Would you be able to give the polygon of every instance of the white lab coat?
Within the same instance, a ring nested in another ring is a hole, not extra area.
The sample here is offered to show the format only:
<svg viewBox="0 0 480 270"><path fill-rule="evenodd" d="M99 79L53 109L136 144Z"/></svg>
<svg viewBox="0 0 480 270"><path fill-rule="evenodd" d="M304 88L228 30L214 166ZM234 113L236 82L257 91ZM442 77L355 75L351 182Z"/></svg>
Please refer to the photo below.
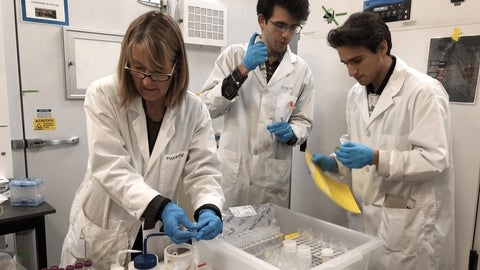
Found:
<svg viewBox="0 0 480 270"><path fill-rule="evenodd" d="M70 226L63 245L61 265L71 264L76 258L84 257L84 242L81 238L81 230L86 224L93 223L97 230L92 246L110 255L118 252L101 236L113 232L105 228L115 220L127 221L129 230L129 248L131 246L141 225L142 215L150 201L159 194L165 197L175 200L178 186L182 183L194 209L206 204L213 204L222 210L224 199L220 184L221 178L220 168L211 120L206 107L201 100L189 91L182 106L176 109L167 109L152 153L150 156L147 135L146 118L140 97L136 98L127 109L120 108L116 76L110 76L93 82L87 91L84 108L86 112L89 152L88 167L84 179L75 195L70 215ZM163 247L156 247L154 252L163 256ZM163 242L149 240L149 250L153 250L153 242ZM94 267L98 269L98 261Z"/></svg>
<svg viewBox="0 0 480 270"><path fill-rule="evenodd" d="M352 186L356 199L360 202L363 214L355 217L362 219L365 232L383 239L383 247L370 262L369 269L420 269L453 270L455 261L454 196L454 185L451 143L449 100L446 91L438 81L407 66L401 59L397 58L396 67L379 99L371 116L369 116L367 94L365 87L357 84L349 91L346 106L346 115L348 128L351 140L380 150L378 167L372 166L352 170ZM398 200L398 196L404 196L407 200Z"/></svg>
<svg viewBox="0 0 480 270"><path fill-rule="evenodd" d="M201 97L206 104L213 118L223 116L223 128L220 139L219 148L219 156L222 163L223 185L226 201L225 206L230 206L265 203L269 202L285 207L289 207L292 147L280 142L266 129L267 125L284 120L289 122L297 139L297 145L304 142L312 128L313 108L313 82L311 70L305 61L294 54L288 48L281 63L267 85L264 64L249 73L248 77L239 90L238 96L231 100L225 99L221 92L222 82L244 58L248 44L238 44L227 47L216 60L214 69L207 80L201 91ZM290 104L294 104L294 108Z"/></svg>

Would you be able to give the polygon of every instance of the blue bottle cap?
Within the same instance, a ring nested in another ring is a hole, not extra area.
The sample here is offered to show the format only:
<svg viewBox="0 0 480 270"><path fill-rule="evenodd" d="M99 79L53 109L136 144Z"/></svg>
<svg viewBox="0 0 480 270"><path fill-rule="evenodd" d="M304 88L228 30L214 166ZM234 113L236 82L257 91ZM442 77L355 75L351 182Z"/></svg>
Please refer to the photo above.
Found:
<svg viewBox="0 0 480 270"><path fill-rule="evenodd" d="M157 257L153 254L144 254L142 253L134 258L134 267L137 269L151 269L157 266Z"/></svg>

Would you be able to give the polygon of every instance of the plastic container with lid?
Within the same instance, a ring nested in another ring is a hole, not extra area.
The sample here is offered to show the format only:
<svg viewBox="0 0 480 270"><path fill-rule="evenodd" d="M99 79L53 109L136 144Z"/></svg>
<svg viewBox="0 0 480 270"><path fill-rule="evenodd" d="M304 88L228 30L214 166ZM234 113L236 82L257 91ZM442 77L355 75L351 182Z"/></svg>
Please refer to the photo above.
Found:
<svg viewBox="0 0 480 270"><path fill-rule="evenodd" d="M283 245L281 253L281 258L280 267L281 269L290 270L296 269L296 255L297 251L296 250L296 246L297 244L295 240L291 239L289 240L285 240L283 241Z"/></svg>
<svg viewBox="0 0 480 270"><path fill-rule="evenodd" d="M11 197L10 201L12 206L37 206L45 201L45 188L43 179L39 178L18 178L14 179L11 179L9 185L10 187Z"/></svg>
<svg viewBox="0 0 480 270"><path fill-rule="evenodd" d="M312 256L311 248L304 244L302 244L297 247L297 270L308 270L311 268Z"/></svg>
<svg viewBox="0 0 480 270"><path fill-rule="evenodd" d="M136 269L151 270L160 270L161 268L159 264L158 266L158 257L154 254L147 253L147 243L149 238L155 236L161 236L166 235L163 233L151 233L144 237L143 244L143 250L142 254L138 255L134 258L134 261L129 263L129 267L128 268L129 270L133 268L133 269L138 270Z"/></svg>

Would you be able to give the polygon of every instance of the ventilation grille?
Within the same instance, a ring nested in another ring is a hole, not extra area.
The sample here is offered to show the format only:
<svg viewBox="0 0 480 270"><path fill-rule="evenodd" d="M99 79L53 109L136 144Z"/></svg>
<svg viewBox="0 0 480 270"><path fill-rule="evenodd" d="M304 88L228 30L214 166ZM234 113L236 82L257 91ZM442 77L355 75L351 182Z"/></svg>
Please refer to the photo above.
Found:
<svg viewBox="0 0 480 270"><path fill-rule="evenodd" d="M225 5L216 3L204 2L196 0L185 0L183 8L183 33L185 42L189 44L207 45L214 46L226 46L227 30L227 9Z"/></svg>

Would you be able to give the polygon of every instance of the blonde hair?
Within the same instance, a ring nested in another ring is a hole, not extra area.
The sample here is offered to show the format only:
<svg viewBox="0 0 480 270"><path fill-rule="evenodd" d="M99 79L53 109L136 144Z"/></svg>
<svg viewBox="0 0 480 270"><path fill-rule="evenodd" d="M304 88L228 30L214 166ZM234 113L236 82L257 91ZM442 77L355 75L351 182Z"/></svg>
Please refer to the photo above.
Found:
<svg viewBox="0 0 480 270"><path fill-rule="evenodd" d="M162 69L169 60L172 64L177 63L173 72L170 85L166 95L165 105L171 108L176 107L181 105L186 95L189 81L189 73L185 45L181 31L176 22L172 17L165 13L158 11L150 11L140 16L131 23L127 30L121 45L121 50L117 70L121 92L121 105L127 107L139 94L136 89L131 74L123 67L132 60L132 48L137 45L144 49L144 53L151 62L145 64L154 70Z"/></svg>

